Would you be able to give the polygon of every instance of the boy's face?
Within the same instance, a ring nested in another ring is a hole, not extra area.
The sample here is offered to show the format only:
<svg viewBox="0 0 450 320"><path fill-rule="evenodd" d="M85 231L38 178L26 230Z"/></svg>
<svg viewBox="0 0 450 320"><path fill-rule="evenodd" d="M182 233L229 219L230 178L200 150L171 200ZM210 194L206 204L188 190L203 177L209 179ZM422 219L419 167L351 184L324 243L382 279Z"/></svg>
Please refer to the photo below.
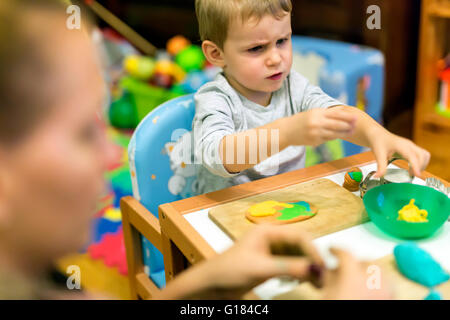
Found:
<svg viewBox="0 0 450 320"><path fill-rule="evenodd" d="M272 92L279 90L290 71L292 63L291 22L290 14L286 14L280 20L269 14L265 15L256 25L254 18L242 23L240 19L236 19L230 25L227 38L223 47L223 68L226 76L231 85L238 91L249 99L262 105L269 104Z"/></svg>

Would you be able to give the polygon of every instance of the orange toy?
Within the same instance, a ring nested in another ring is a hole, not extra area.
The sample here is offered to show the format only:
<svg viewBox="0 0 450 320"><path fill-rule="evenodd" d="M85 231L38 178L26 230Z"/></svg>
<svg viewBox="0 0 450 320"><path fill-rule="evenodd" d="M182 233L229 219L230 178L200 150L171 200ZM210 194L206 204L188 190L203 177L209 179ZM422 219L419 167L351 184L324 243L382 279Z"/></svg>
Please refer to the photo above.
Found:
<svg viewBox="0 0 450 320"><path fill-rule="evenodd" d="M180 35L177 35L169 40L167 43L167 48L168 53L174 56L179 52L191 44L189 40L184 37Z"/></svg>

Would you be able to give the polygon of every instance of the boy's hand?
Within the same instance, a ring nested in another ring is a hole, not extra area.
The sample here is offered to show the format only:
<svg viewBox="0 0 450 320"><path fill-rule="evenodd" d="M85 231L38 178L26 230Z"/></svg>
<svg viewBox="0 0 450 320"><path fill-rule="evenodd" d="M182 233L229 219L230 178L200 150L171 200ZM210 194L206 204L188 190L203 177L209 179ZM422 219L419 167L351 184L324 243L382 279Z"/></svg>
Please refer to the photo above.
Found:
<svg viewBox="0 0 450 320"><path fill-rule="evenodd" d="M411 141L388 132L383 132L374 137L371 138L371 148L375 155L378 167L375 177L380 177L384 175L386 171L387 163L394 153L398 153L410 163L411 174L420 177L422 171L427 167L430 160L430 153L424 149L418 146Z"/></svg>
<svg viewBox="0 0 450 320"><path fill-rule="evenodd" d="M343 139L347 138L353 134L356 126L357 117L353 114L345 110L321 109L313 109L308 111L299 113L295 115L296 128L300 128L302 134L296 134L294 138L300 140L292 144L317 146L327 141L337 139Z"/></svg>

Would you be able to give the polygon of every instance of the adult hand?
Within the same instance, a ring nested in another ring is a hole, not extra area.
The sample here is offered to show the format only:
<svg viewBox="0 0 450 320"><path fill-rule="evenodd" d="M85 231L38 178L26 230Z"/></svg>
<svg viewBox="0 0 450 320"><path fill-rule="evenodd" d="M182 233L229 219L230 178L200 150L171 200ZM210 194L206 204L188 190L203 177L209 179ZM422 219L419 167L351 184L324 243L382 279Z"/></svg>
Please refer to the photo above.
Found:
<svg viewBox="0 0 450 320"><path fill-rule="evenodd" d="M370 274L367 273L368 264L362 263L356 260L352 255L345 251L333 248L331 251L339 260L339 266L336 270L328 271L324 278L324 299L341 300L381 300L391 299L392 297L391 291L381 270L380 275L379 286L373 286L369 285L369 281Z"/></svg>
<svg viewBox="0 0 450 320"><path fill-rule="evenodd" d="M201 299L238 299L257 285L273 277L282 276L288 276L301 280L308 280L317 286L321 286L324 264L321 258L307 235L287 226L258 226L242 239L236 242L230 249L198 266L193 266L189 277L194 277L203 282L200 289L195 290L184 296L188 298Z"/></svg>

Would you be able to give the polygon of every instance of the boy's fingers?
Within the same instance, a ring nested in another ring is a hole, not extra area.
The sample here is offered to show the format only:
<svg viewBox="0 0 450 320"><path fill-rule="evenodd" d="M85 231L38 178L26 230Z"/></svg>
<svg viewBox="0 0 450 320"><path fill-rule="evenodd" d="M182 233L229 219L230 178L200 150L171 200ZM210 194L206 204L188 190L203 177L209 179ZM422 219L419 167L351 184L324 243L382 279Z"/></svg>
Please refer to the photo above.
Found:
<svg viewBox="0 0 450 320"><path fill-rule="evenodd" d="M424 154L424 158L423 167L422 169L425 170L427 168L430 161L431 156L429 152L426 150L422 149L422 150Z"/></svg>
<svg viewBox="0 0 450 320"><path fill-rule="evenodd" d="M413 152L413 158L414 158L416 162L416 166L417 167L413 168L413 172L414 176L420 176L420 174L422 170L422 166L423 158L421 153L419 150L415 148Z"/></svg>
<svg viewBox="0 0 450 320"><path fill-rule="evenodd" d="M414 176L415 176L419 177L421 174L421 169L420 160L419 156L415 153L410 157L409 161L411 164L411 168L413 172Z"/></svg>
<svg viewBox="0 0 450 320"><path fill-rule="evenodd" d="M422 171L425 170L428 165L430 159L430 155L429 152L419 147L415 146L412 148L410 148L408 152L404 152L400 153L405 156L404 157L410 164L410 172L416 176L420 176Z"/></svg>
<svg viewBox="0 0 450 320"><path fill-rule="evenodd" d="M411 149L407 152L405 152L399 153L409 162L410 166L410 173L414 175L415 176L420 176L420 172L421 172L419 163L420 164L421 163L420 156L414 149Z"/></svg>
<svg viewBox="0 0 450 320"><path fill-rule="evenodd" d="M376 160L377 162L377 171L374 177L376 178L380 178L381 177L385 174L388 160L387 161L387 156L384 152L380 151L374 151Z"/></svg>
<svg viewBox="0 0 450 320"><path fill-rule="evenodd" d="M420 170L423 171L427 168L429 161L429 152L419 147L417 149L417 153L419 157L420 161L419 163L420 165Z"/></svg>

